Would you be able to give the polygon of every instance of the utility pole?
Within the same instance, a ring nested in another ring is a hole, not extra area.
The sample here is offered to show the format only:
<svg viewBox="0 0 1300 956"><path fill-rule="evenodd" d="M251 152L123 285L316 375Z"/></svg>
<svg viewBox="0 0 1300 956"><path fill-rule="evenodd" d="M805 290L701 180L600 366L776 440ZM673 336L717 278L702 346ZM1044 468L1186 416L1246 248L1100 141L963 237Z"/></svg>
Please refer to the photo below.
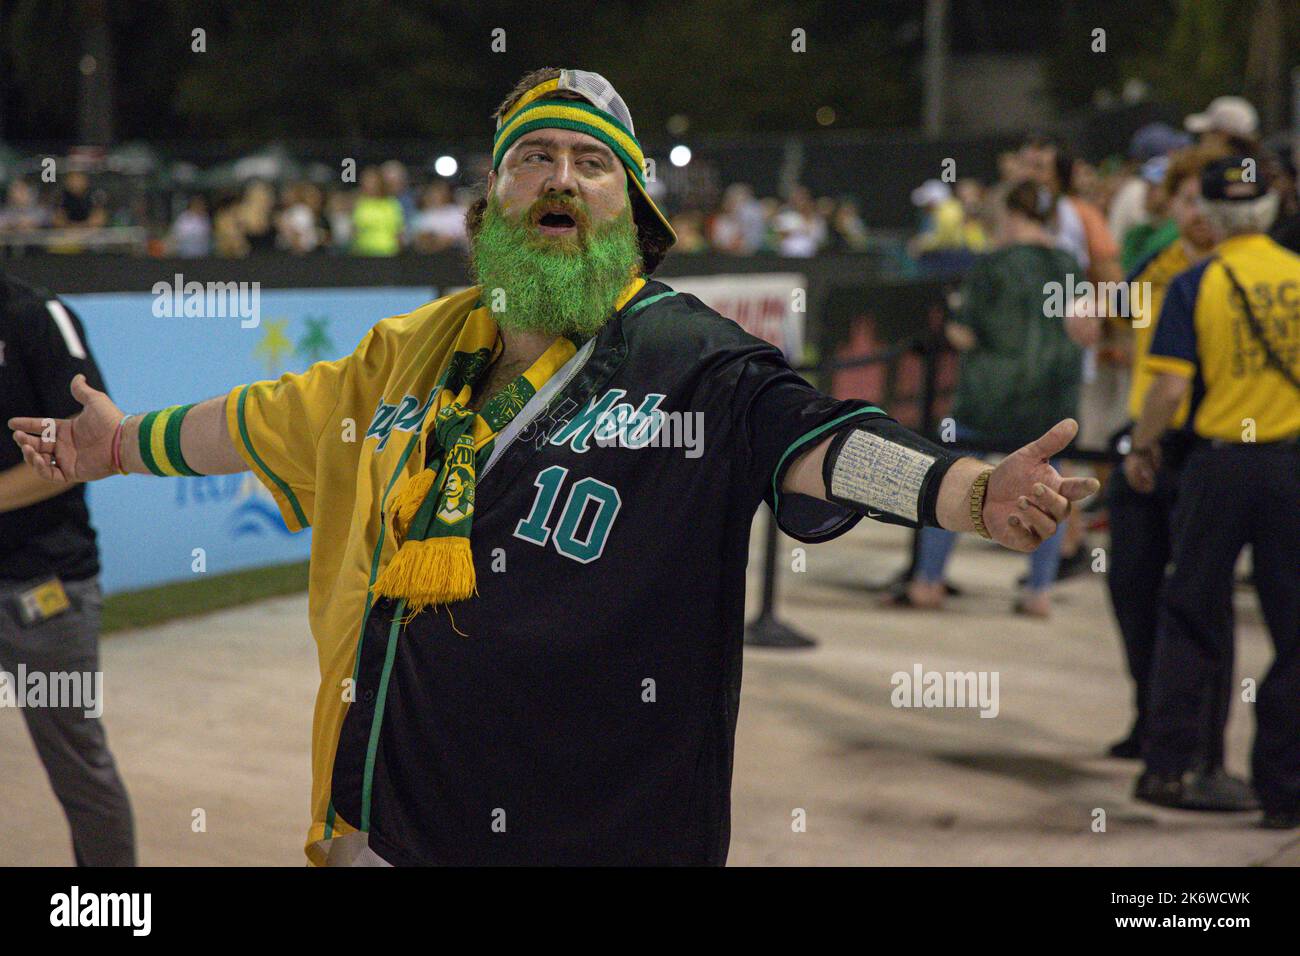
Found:
<svg viewBox="0 0 1300 956"><path fill-rule="evenodd" d="M86 145L110 145L113 139L114 117L114 70L112 40L108 20L107 0L78 0L78 14L81 37L81 58L79 63L78 116L77 129L79 143Z"/></svg>
<svg viewBox="0 0 1300 956"><path fill-rule="evenodd" d="M929 138L937 138L943 134L945 106L945 89L947 50L946 24L948 5L947 0L926 0L924 24L923 96L923 126L925 135Z"/></svg>
<svg viewBox="0 0 1300 956"><path fill-rule="evenodd" d="M4 0L0 0L0 144L4 139L6 92L7 83L6 78L10 66L5 60L4 51L9 49L9 44L6 33L6 13Z"/></svg>
<svg viewBox="0 0 1300 956"><path fill-rule="evenodd" d="M1284 128L1286 122L1285 57L1281 11L1276 0L1257 0L1249 39L1246 72L1247 83L1256 95L1261 117L1261 130L1266 134Z"/></svg>

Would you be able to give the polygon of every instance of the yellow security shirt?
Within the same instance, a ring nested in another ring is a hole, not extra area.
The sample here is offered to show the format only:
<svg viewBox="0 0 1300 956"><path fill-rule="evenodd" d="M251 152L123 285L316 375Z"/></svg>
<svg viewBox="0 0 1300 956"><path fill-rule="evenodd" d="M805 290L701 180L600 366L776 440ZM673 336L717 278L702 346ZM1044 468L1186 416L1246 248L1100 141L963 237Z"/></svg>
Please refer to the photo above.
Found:
<svg viewBox="0 0 1300 956"><path fill-rule="evenodd" d="M1238 443L1283 441L1300 435L1300 392L1266 362L1264 351L1248 324L1242 304L1224 268L1230 269L1249 296L1251 308L1275 353L1300 377L1300 258L1261 233L1226 239L1207 260L1178 275L1169 286L1145 364L1151 374L1169 373L1194 380L1194 430L1200 437Z"/></svg>
<svg viewBox="0 0 1300 956"><path fill-rule="evenodd" d="M1135 304L1132 313L1132 372L1128 403L1129 416L1135 421L1140 417L1146 395L1154 376L1145 365L1156 325L1170 282L1192 264L1181 240L1175 241L1136 267L1129 281L1147 284L1146 294L1130 299ZM1170 424L1170 428L1179 429L1185 424L1190 408L1191 398L1189 394L1180 404Z"/></svg>

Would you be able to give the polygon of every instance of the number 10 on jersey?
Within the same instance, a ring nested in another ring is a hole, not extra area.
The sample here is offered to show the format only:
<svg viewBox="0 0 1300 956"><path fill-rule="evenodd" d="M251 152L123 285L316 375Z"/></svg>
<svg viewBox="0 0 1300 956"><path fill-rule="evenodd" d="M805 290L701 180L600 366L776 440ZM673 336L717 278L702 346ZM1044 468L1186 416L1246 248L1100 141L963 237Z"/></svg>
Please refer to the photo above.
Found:
<svg viewBox="0 0 1300 956"><path fill-rule="evenodd" d="M514 536L542 547L550 540L561 555L586 565L600 557L621 505L619 493L613 486L591 477L582 478L572 484L555 525L551 520L556 501L568 475L567 467L556 465L539 472L534 482L538 490L529 513L516 527ZM591 503L595 503L595 512L585 538L578 538L578 530Z"/></svg>

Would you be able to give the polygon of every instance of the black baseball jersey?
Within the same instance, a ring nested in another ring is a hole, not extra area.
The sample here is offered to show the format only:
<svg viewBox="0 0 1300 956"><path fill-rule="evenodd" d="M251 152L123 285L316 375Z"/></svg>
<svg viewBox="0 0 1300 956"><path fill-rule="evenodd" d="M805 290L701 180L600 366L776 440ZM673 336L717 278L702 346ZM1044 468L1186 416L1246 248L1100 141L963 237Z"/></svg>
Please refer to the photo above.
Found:
<svg viewBox="0 0 1300 956"><path fill-rule="evenodd" d="M775 505L782 529L803 541L829 540L857 523L856 513L804 496L777 495L785 471L801 450L840 429L884 414L862 401L835 401L804 382L774 347L757 339L695 298L651 280L610 321L497 440L497 450L479 477L472 541L479 596L395 623L391 601L377 601L362 624L354 702L348 707L333 763L331 816L368 830L371 848L393 864L722 864L728 850L733 746L740 698L745 587L751 524L760 501Z"/></svg>
<svg viewBox="0 0 1300 956"><path fill-rule="evenodd" d="M70 383L77 373L84 374L92 388L106 388L86 341L84 330L76 314L52 294L0 273L0 422L15 416L66 418L81 412L81 405L70 395ZM70 490L25 508L0 513L0 580L25 581L57 574L67 580L81 580L98 574L99 566L95 533L90 524L83 485L74 485ZM0 471L23 462L21 450L13 440L0 441Z"/></svg>

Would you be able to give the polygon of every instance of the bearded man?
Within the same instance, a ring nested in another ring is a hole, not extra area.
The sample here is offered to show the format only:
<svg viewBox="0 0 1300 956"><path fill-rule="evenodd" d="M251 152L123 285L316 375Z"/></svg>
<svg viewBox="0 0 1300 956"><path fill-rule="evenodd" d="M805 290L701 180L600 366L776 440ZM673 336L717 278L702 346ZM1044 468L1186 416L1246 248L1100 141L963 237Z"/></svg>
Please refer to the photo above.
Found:
<svg viewBox="0 0 1300 956"><path fill-rule="evenodd" d="M39 417L10 420L27 460L51 481L88 481L120 473L209 474L252 470L274 496L290 530L313 526L309 611L322 677L315 715L309 860L334 864L722 864L729 844L732 753L739 700L746 561L752 517L765 499L786 531L802 541L827 541L861 517L983 533L1016 550L1032 551L1097 483L1060 477L1047 463L1078 430L1070 419L992 469L924 442L865 401L837 401L810 388L779 354L697 300L649 278L676 236L646 191L643 157L627 107L605 78L585 71L545 69L525 76L499 109L485 196L467 215L476 285L374 326L352 355L197 404L128 416L78 377L71 390L86 408L43 442ZM672 413L696 415L706 434L691 456L652 440ZM346 419L371 422L362 442L344 441Z"/></svg>

